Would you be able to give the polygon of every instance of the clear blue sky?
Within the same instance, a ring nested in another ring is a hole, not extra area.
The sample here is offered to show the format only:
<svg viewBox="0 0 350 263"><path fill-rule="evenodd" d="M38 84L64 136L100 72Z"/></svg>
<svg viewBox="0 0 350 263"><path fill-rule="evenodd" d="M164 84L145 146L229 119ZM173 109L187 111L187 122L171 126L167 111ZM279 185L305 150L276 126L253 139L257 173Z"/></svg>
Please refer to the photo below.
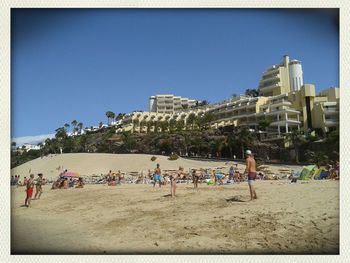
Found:
<svg viewBox="0 0 350 263"><path fill-rule="evenodd" d="M169 93L195 99L205 99L211 102L215 102L228 98L234 93L239 94L248 88L257 88L261 73L272 64L281 63L283 55L288 54L290 58L303 61L304 83L315 83L317 92L330 86L339 86L339 35L337 14L330 11L272 9L13 9L11 14L12 24L11 32L12 64L12 137L28 136L54 133L55 129L75 119L86 126L97 125L100 121L107 122L106 111L110 110L116 113L137 110L148 110L148 99L151 95Z"/></svg>

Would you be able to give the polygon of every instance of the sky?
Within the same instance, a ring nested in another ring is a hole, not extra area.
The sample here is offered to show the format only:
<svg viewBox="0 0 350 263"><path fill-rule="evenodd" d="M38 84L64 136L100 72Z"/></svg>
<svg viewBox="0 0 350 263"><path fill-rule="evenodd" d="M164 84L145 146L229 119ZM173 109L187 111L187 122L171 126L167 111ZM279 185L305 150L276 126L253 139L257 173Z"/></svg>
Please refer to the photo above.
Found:
<svg viewBox="0 0 350 263"><path fill-rule="evenodd" d="M11 10L11 137L23 140L24 136L32 139L54 133L56 129L73 120L83 123L85 128L107 121L106 111L129 113L135 110L148 110L149 97L158 94L173 94L192 99L207 100L213 103L229 98L233 94L243 94L247 88L257 88L262 74L269 66L280 63L284 55L288 54L291 59L297 59L302 62L304 82L315 84L317 92L332 86L339 86L339 39L338 12L334 10L296 9L26 9L22 8Z"/></svg>

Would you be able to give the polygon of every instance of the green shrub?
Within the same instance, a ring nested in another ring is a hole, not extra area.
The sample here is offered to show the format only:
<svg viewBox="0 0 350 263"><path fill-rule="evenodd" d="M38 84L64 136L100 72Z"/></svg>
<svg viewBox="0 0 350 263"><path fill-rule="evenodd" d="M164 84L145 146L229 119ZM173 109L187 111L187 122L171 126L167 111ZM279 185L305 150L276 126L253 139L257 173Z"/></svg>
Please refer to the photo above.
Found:
<svg viewBox="0 0 350 263"><path fill-rule="evenodd" d="M170 160L176 160L180 157L176 154L173 154L167 159Z"/></svg>
<svg viewBox="0 0 350 263"><path fill-rule="evenodd" d="M152 156L151 159L151 161L155 161L157 158L158 157Z"/></svg>

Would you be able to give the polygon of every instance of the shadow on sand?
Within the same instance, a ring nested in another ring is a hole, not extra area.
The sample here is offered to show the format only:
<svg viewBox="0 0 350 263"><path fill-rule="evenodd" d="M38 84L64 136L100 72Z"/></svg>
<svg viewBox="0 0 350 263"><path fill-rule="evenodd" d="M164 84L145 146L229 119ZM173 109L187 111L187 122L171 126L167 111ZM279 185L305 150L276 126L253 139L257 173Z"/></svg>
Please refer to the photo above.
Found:
<svg viewBox="0 0 350 263"><path fill-rule="evenodd" d="M242 196L241 195L237 195L232 197L226 198L227 203L228 202L247 202L251 200L248 200Z"/></svg>

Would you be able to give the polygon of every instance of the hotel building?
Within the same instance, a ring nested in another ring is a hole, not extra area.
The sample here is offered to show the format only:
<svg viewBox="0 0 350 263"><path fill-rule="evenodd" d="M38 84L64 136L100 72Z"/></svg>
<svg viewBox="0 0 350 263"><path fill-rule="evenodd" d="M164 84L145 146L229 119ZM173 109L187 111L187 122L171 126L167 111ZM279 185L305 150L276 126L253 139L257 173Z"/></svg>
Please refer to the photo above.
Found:
<svg viewBox="0 0 350 263"><path fill-rule="evenodd" d="M149 110L150 112L163 113L168 113L170 114L176 112L182 111L182 110L196 106L197 100L187 99L189 98L183 98L179 96L175 96L171 94L167 94L169 95L161 95L151 96L149 100Z"/></svg>
<svg viewBox="0 0 350 263"><path fill-rule="evenodd" d="M173 119L176 121L183 120L186 125L188 117L192 114L196 116L206 113L212 114L214 120L211 122L211 126L215 128L230 126L239 127L244 126L259 132L263 141L282 140L285 134L295 130L311 130L320 129L324 132L329 132L339 128L339 88L333 87L324 90L317 95L313 84L304 84L302 66L301 62L297 60L289 60L289 56L284 56L282 63L271 66L263 73L259 83L259 96L255 97L239 96L226 101L199 107L184 109L182 102L182 98L171 95L159 95L150 97L150 112L136 112L132 114L124 120L124 127L116 132L124 131L145 132L148 121L169 121ZM264 120L269 123L267 128L263 130L259 124ZM190 103L195 106L195 101Z"/></svg>

